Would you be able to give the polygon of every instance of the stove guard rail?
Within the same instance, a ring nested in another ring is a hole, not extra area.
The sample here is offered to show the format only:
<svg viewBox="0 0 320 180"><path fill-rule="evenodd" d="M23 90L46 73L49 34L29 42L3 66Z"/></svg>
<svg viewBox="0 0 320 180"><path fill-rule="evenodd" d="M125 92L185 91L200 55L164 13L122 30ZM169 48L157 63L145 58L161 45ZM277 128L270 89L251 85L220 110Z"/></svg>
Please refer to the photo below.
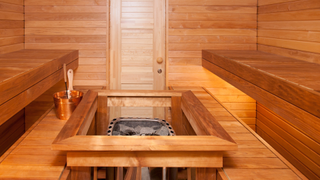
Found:
<svg viewBox="0 0 320 180"><path fill-rule="evenodd" d="M197 168L197 172L201 175L209 176L215 173L215 168L219 168L223 167L223 151L237 151L237 145L234 141L196 97L191 91L182 92L180 91L135 91L106 90L102 91L88 91L68 121L62 129L52 144L52 149L67 152L67 166L71 166L71 175L76 176L77 169L89 167L169 167L188 167ZM105 132L108 124L108 114L111 106L167 107L171 109L171 124L176 133L176 136L114 136L98 135ZM197 179L204 178L202 176Z"/></svg>

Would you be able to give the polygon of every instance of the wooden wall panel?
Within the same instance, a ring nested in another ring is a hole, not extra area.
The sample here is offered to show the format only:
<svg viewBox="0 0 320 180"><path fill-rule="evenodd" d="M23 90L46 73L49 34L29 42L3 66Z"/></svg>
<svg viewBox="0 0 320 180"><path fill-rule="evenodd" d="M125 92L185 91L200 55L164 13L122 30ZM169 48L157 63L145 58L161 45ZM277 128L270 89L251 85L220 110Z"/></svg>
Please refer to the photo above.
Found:
<svg viewBox="0 0 320 180"><path fill-rule="evenodd" d="M167 14L168 18L168 51L167 60L169 68L167 76L168 80L168 86L177 86L182 85L212 87L223 87L230 86L219 78L202 68L200 68L201 64L201 49L225 49L254 50L256 46L256 1L249 0L239 1L208 1L202 0L196 1L190 0L186 1L176 0L169 0L169 5ZM198 79L189 79L189 77L197 77ZM189 70L197 68L197 72Z"/></svg>
<svg viewBox="0 0 320 180"><path fill-rule="evenodd" d="M316 63L320 63L320 0L314 0L259 0L258 15L258 50L307 61Z"/></svg>
<svg viewBox="0 0 320 180"><path fill-rule="evenodd" d="M239 117L242 120L251 128L255 131L256 129L256 100L255 100L239 90L237 88L233 87L227 87L223 88L219 87L220 88L207 88L208 91L212 94L227 108L233 113Z"/></svg>
<svg viewBox="0 0 320 180"><path fill-rule="evenodd" d="M3 54L23 49L24 47L24 8L23 6L24 4L22 0L16 0L12 1L4 0L0 0L0 54Z"/></svg>
<svg viewBox="0 0 320 180"><path fill-rule="evenodd" d="M4 152L5 154L6 150L10 148L10 146L14 144L21 136L25 131L25 116L24 109L23 109L15 115L6 122L0 126L0 157Z"/></svg>
<svg viewBox="0 0 320 180"><path fill-rule="evenodd" d="M247 0L239 1L227 0L223 1L217 0L212 1L200 0L196 1L192 0L169 0L168 15L168 54L167 58L168 68L168 72L167 76L168 86L201 86L206 88L216 96L222 103L228 107L243 120L250 125L251 128L255 129L255 122L256 112L255 101L215 75L201 67L201 49L248 50L256 50L257 6L257 1L253 0Z"/></svg>
<svg viewBox="0 0 320 180"><path fill-rule="evenodd" d="M315 63L320 63L320 0L258 0L258 50L280 55ZM320 179L320 161L319 157L320 151L320 145L313 140L298 127L291 125L287 120L280 117L258 103L257 110L257 132L306 176L311 179Z"/></svg>
<svg viewBox="0 0 320 180"><path fill-rule="evenodd" d="M269 143L289 161L306 176L311 179L320 179L320 144L312 139L306 134L298 127L294 126L286 120L277 115L276 114L259 103L257 105L257 133L260 135Z"/></svg>
<svg viewBox="0 0 320 180"><path fill-rule="evenodd" d="M68 1L52 0L25 0L25 45L26 49L79 49L79 67L75 72L74 81L74 85L85 86L108 86L107 69L108 63L107 59L108 39L108 12L109 7L108 0L83 0L79 1L75 0Z"/></svg>

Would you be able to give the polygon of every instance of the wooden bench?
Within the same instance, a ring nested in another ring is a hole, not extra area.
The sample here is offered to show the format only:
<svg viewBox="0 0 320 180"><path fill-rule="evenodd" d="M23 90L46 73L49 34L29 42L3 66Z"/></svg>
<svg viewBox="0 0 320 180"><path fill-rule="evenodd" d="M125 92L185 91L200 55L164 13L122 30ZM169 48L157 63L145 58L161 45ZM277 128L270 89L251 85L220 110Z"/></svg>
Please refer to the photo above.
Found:
<svg viewBox="0 0 320 180"><path fill-rule="evenodd" d="M22 135L34 122L26 114L30 112L24 108L63 78L63 74L62 67L65 62L67 64L67 68L74 69L78 68L78 51L74 50L38 50L35 49L31 50L22 50L0 55L0 115L1 113L0 122L0 155Z"/></svg>
<svg viewBox="0 0 320 180"><path fill-rule="evenodd" d="M282 180L291 179L307 179L293 166L248 126L241 120L234 115L217 100L207 89L199 87L173 87L174 90L191 90L214 117L235 141L238 145L238 151L229 151L224 153L223 168L217 170L217 179L228 180L264 179L284 179Z"/></svg>
<svg viewBox="0 0 320 180"><path fill-rule="evenodd" d="M25 107L40 96L63 78L63 72L62 67L65 62L68 69L76 69L78 66L78 50L46 50L26 49L0 55L0 111L1 116L0 119L0 153L4 155L1 158L0 179L10 179L16 177L31 179L42 177L48 177L60 170L56 166L46 169L55 157L49 157L56 154L50 151L50 142L49 137L56 136L51 134L58 128L55 123L47 122L36 127L37 130L33 131L34 125L29 131L28 129L35 121L26 122L25 111ZM56 162L52 162L54 165L63 166L63 157L58 153ZM18 140L12 147L11 145L17 140ZM10 150L6 151L10 146ZM32 175L33 172L37 173Z"/></svg>
<svg viewBox="0 0 320 180"><path fill-rule="evenodd" d="M320 65L312 63L258 51L217 51L203 50L203 66L255 99L283 117L289 120L309 134L320 143L320 123L318 123L320 116L320 83L319 79L320 75Z"/></svg>
<svg viewBox="0 0 320 180"><path fill-rule="evenodd" d="M18 51L0 55L0 90L1 94L0 99L0 114L3 114L0 118L0 125L1 125L35 99L63 78L63 74L62 67L65 62L67 64L67 68L74 69L78 68L78 51L74 50L21 50Z"/></svg>
<svg viewBox="0 0 320 180"><path fill-rule="evenodd" d="M256 100L257 100L257 132L273 146L295 166L309 178L314 179L320 178L320 105L320 83L319 79L320 75L320 65L291 58L281 56L258 51L219 51L203 50L203 66Z"/></svg>
<svg viewBox="0 0 320 180"><path fill-rule="evenodd" d="M51 145L53 141L67 121L61 120L56 117L54 109L50 108L29 130L25 132L23 136L2 155L0 159L0 179L43 179L52 180L63 179L67 179L68 175L68 169L65 170L66 160L66 153L59 151L51 151Z"/></svg>

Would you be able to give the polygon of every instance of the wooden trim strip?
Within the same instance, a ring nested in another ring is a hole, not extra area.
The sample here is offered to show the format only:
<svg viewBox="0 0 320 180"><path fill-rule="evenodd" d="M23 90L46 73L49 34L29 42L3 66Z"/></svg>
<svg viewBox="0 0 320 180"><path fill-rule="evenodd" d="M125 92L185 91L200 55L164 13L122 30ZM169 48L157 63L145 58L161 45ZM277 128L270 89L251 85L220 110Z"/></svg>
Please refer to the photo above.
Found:
<svg viewBox="0 0 320 180"><path fill-rule="evenodd" d="M67 152L67 158L68 166L87 167L89 166L94 167L158 167L208 167L213 168L222 167L222 152L195 152L191 151L161 152L152 152L148 151L136 152L114 152L109 152Z"/></svg>
<svg viewBox="0 0 320 180"><path fill-rule="evenodd" d="M70 138L61 139L61 132L51 146L53 150L74 151L127 151L125 152L134 151L199 151L230 151L237 150L237 146L235 143L213 136L96 136L98 135L90 136L74 136ZM57 141L58 138L63 140ZM72 129L68 130L72 132Z"/></svg>
<svg viewBox="0 0 320 180"><path fill-rule="evenodd" d="M112 106L133 107L171 107L171 98L169 97L108 97L108 106Z"/></svg>
<svg viewBox="0 0 320 180"><path fill-rule="evenodd" d="M159 90L94 90L99 93L97 94L100 96L105 96L112 97L117 96L121 97L128 96L149 97L151 96L156 97L166 97L177 96L181 96L183 91L177 91Z"/></svg>

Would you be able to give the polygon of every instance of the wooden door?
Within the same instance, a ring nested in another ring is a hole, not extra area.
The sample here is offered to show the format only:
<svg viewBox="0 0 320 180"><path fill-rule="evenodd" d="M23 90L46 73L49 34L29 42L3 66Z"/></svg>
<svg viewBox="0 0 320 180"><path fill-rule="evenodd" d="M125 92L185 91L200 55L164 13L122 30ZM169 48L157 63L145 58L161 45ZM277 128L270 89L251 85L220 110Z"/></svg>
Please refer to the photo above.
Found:
<svg viewBox="0 0 320 180"><path fill-rule="evenodd" d="M110 5L110 89L137 90L142 90L165 89L165 4L165 0L111 0ZM138 108L115 108L112 111L114 117L119 116L129 116L152 117L156 117L163 118L164 114L164 109L155 109L148 107L140 107ZM162 63L158 63L156 59L164 61Z"/></svg>

